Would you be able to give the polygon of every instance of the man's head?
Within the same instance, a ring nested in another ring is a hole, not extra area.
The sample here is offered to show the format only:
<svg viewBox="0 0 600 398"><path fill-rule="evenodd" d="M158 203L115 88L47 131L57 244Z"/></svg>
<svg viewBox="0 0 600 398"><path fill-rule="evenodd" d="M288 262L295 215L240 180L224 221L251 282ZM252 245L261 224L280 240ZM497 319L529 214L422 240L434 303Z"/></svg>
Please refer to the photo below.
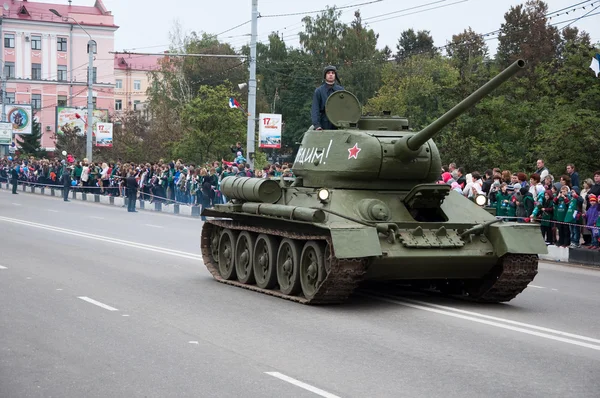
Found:
<svg viewBox="0 0 600 398"><path fill-rule="evenodd" d="M336 80L339 82L339 78L337 74L337 68L334 66L330 65L324 68L324 79L327 84L331 85L335 84Z"/></svg>
<svg viewBox="0 0 600 398"><path fill-rule="evenodd" d="M573 164L567 164L566 169L568 174L572 174L575 170L575 168Z"/></svg>
<svg viewBox="0 0 600 398"><path fill-rule="evenodd" d="M540 169L544 167L544 161L542 159L538 159L537 162L537 168Z"/></svg>

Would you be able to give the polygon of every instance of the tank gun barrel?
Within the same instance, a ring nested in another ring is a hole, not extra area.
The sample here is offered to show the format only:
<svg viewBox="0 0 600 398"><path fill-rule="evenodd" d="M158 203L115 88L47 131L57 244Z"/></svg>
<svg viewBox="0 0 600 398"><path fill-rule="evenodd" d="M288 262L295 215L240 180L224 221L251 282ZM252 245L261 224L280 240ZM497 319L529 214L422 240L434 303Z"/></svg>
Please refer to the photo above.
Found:
<svg viewBox="0 0 600 398"><path fill-rule="evenodd" d="M424 144L443 128L459 116L464 113L486 96L521 70L525 65L525 60L519 59L466 98L447 112L420 131L413 135L397 141L395 145L396 149L396 153L403 161L407 161L416 157L421 146Z"/></svg>

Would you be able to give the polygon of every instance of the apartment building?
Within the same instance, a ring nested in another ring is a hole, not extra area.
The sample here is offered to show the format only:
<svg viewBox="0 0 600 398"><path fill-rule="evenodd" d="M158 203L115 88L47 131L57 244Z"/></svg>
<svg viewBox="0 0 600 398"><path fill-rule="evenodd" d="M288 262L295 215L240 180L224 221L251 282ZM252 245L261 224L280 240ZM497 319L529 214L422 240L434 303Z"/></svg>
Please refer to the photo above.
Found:
<svg viewBox="0 0 600 398"><path fill-rule="evenodd" d="M66 107L87 108L88 48L90 37L96 44L93 66L93 100L95 109L105 109L109 115L114 112L114 54L114 33L118 28L114 23L114 17L105 7L101 0L95 0L94 6L72 6L70 1L66 4L43 3L13 0L4 0L0 30L2 48L0 52L6 81L6 104L32 104L34 120L41 122L42 132L42 147L47 150L54 150L55 144L53 138L57 125L57 108ZM55 15L51 10L55 10L60 16Z"/></svg>
<svg viewBox="0 0 600 398"><path fill-rule="evenodd" d="M149 72L160 69L160 60L165 56L151 55L121 54L117 54L114 59L115 87L115 91L114 95L115 101L114 108L116 113L132 110L142 112L146 112L147 92L149 81Z"/></svg>

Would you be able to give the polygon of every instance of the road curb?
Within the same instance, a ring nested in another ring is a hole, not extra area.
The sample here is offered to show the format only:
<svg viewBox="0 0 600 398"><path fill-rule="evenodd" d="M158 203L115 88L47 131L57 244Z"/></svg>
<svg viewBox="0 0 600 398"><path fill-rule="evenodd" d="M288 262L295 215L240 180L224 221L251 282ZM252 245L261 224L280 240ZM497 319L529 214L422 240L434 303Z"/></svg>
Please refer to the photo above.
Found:
<svg viewBox="0 0 600 398"><path fill-rule="evenodd" d="M141 210L166 214L171 214L185 217L196 218L200 218L200 208L178 204L153 203L139 199L136 204L136 210ZM70 200L75 200L118 207L127 207L128 203L128 199L123 197L108 196L71 190L70 195ZM63 194L63 190L61 186L49 187L45 187L22 184L21 183L17 191L44 196L50 196L62 198ZM0 189L12 190L10 183L2 182L0 185Z"/></svg>

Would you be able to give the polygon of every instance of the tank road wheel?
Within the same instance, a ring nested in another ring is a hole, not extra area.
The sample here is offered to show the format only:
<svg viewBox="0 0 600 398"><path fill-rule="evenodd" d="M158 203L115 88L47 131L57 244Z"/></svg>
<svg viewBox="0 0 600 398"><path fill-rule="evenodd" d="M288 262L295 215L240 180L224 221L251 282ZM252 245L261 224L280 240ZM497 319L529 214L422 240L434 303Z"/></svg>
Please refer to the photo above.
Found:
<svg viewBox="0 0 600 398"><path fill-rule="evenodd" d="M222 230L222 228L217 226L213 226L210 236L210 251L212 258L213 262L218 265L219 259L219 243L220 237Z"/></svg>
<svg viewBox="0 0 600 398"><path fill-rule="evenodd" d="M324 263L324 252L320 244L314 241L308 241L304 246L301 256L300 265L300 277L301 285L304 296L308 299L312 299L318 290L320 284L324 278L325 274Z"/></svg>
<svg viewBox="0 0 600 398"><path fill-rule="evenodd" d="M287 295L296 295L301 289L299 272L301 245L297 242L288 238L281 240L277 256L277 279L281 292Z"/></svg>
<svg viewBox="0 0 600 398"><path fill-rule="evenodd" d="M252 264L254 245L255 247L255 238L251 233L244 231L239 234L236 245L235 254L235 267L237 278L241 283L248 284L254 283L254 274Z"/></svg>
<svg viewBox="0 0 600 398"><path fill-rule="evenodd" d="M221 234L219 241L218 252L218 259L219 257L218 266L219 272L222 278L229 280L235 278L235 244L237 239L237 233L229 229L224 229Z"/></svg>
<svg viewBox="0 0 600 398"><path fill-rule="evenodd" d="M254 248L253 261L254 276L258 287L265 289L270 289L275 285L277 276L276 267L277 242L275 238L269 235L261 234L257 238Z"/></svg>

